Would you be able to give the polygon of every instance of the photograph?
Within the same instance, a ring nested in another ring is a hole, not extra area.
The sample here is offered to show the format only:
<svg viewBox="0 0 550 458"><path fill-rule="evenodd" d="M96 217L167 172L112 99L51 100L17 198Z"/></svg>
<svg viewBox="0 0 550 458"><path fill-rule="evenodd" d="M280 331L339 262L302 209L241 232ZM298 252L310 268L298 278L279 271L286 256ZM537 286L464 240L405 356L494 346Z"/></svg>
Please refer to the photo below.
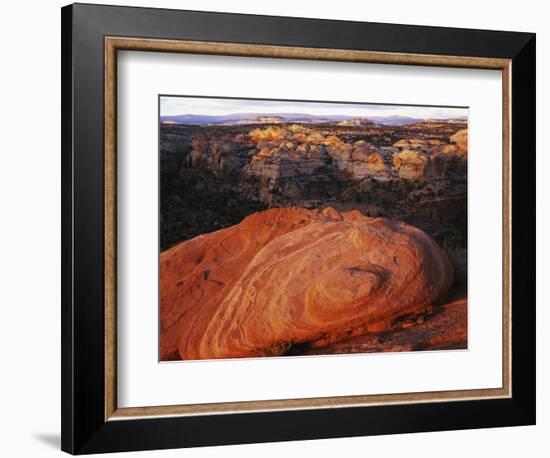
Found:
<svg viewBox="0 0 550 458"><path fill-rule="evenodd" d="M475 453L479 441L489 442L498 456L534 455L549 431L536 425L541 405L539 308L540 259L550 259L537 245L542 167L535 167L542 156L539 78L541 39L547 24L523 4L495 16L493 7L442 9L378 3L299 10L297 2L223 6L138 4L130 6L74 3L49 16L38 8L40 39L13 31L24 44L6 47L16 70L5 74L16 79L6 94L16 106L8 115L17 134L6 158L22 160L21 166L7 167L7 201L18 211L9 219L23 238L3 237L16 256L8 271L24 273L9 304L7 346L25 380L33 381L42 369L60 366L48 385L22 393L38 410L30 424L37 445L46 444L58 430L57 448L71 454L142 452L175 454L175 448L218 449L233 456L331 456L354 448L392 455L425 456L427 450L448 449L450 434L468 435L452 450L462 457ZM57 208L25 204L13 199L23 187L34 204L50 186ZM12 448L28 456L45 455L16 430ZM8 422L28 414L9 388ZM30 107L57 107L60 113L31 124ZM44 306L45 290L53 286L60 299L60 314ZM48 244L42 227L50 214L59 237ZM59 265L44 266L35 249L53 251ZM60 144L61 161L52 159L45 141L50 136ZM44 69L33 81L31 103L22 102L28 77ZM53 360L45 358L46 333L52 335ZM43 78L58 59L50 78L56 89L51 91ZM21 148L35 138L39 147ZM21 356L34 355L40 367ZM20 299L37 305L34 313Z"/></svg>
<svg viewBox="0 0 550 458"><path fill-rule="evenodd" d="M223 359L468 349L468 107L378 103L233 98L174 94L158 95L159 152L159 358L161 362Z"/></svg>
<svg viewBox="0 0 550 458"><path fill-rule="evenodd" d="M335 458L368 454L385 458L472 458L482 453L499 458L535 458L550 456L550 337L550 204L549 155L550 89L550 27L543 1L507 2L498 10L492 2L320 2L231 0L93 0L80 3L32 0L2 4L2 146L1 322L3 431L0 458L60 458L64 455L124 458Z"/></svg>

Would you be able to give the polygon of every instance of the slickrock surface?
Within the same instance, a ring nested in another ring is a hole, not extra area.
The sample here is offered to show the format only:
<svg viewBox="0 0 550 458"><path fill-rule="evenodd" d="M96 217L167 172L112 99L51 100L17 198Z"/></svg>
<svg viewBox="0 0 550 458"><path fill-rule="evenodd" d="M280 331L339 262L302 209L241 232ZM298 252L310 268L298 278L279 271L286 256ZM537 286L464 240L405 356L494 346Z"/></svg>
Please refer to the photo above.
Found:
<svg viewBox="0 0 550 458"><path fill-rule="evenodd" d="M446 255L428 235L412 226L387 219L366 217L356 211L341 213L329 208L322 211L293 208L279 208L252 214L239 224L183 242L162 253L160 261L161 289L161 360L226 358L297 354L303 349L319 349L319 353L339 353L342 347L330 347L360 335L388 333L402 320L419 320L449 289L453 280L452 267ZM395 345L409 345L412 341L437 343L438 326L426 320L426 332L418 330L419 336L397 337Z"/></svg>

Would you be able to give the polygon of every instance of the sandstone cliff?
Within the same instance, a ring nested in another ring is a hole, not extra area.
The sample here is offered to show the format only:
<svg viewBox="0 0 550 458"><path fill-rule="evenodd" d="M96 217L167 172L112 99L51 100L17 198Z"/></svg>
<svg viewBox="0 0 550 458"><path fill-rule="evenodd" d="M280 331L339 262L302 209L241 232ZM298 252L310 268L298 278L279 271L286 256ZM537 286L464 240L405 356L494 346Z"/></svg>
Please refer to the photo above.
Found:
<svg viewBox="0 0 550 458"><path fill-rule="evenodd" d="M191 152L187 164L192 167L205 167L217 174L239 173L245 176L252 176L263 180L272 188L295 190L296 183L288 185L289 180L298 182L298 188L308 187L308 183L318 180L324 181L348 179L359 181L371 177L382 180L395 179L416 180L460 176L464 171L456 167L456 160L465 158L467 151L467 129L460 130L446 140L431 138L403 138L391 145L381 147L364 140L348 141L321 129L317 130L293 123L287 126L277 125L254 129L246 134L240 134L233 137L210 138L198 137L193 140Z"/></svg>
<svg viewBox="0 0 550 458"><path fill-rule="evenodd" d="M451 142L453 142L457 147L457 151L463 154L467 154L468 146L468 133L467 129L462 129L455 134L450 137Z"/></svg>

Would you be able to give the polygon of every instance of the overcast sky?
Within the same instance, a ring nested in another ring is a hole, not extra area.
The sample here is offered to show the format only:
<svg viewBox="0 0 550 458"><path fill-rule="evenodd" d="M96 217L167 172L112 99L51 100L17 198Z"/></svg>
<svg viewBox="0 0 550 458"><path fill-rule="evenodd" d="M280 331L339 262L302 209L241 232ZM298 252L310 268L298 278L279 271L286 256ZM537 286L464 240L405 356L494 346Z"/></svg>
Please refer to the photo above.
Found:
<svg viewBox="0 0 550 458"><path fill-rule="evenodd" d="M313 102L280 101L262 100L228 99L162 96L160 102L160 116L193 114L194 115L222 115L242 113L295 113L317 115L345 115L362 117L377 116L408 116L418 118L453 118L467 116L468 108L456 108L369 104L348 104Z"/></svg>

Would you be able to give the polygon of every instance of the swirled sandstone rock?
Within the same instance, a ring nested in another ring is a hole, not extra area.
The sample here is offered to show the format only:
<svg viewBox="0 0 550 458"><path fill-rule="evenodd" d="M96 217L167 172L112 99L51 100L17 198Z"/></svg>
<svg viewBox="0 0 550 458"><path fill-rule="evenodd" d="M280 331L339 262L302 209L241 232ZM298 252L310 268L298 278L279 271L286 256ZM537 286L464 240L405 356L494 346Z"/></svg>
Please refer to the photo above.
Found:
<svg viewBox="0 0 550 458"><path fill-rule="evenodd" d="M301 345L330 344L360 333L390 331L396 319L420 313L446 293L453 280L452 268L445 254L431 238L420 230L409 225L387 219L366 217L356 211L341 213L329 208L322 211L290 208L282 208L256 213L246 218L240 224L186 241L162 253L160 261L161 287L161 359L206 359L284 355Z"/></svg>

